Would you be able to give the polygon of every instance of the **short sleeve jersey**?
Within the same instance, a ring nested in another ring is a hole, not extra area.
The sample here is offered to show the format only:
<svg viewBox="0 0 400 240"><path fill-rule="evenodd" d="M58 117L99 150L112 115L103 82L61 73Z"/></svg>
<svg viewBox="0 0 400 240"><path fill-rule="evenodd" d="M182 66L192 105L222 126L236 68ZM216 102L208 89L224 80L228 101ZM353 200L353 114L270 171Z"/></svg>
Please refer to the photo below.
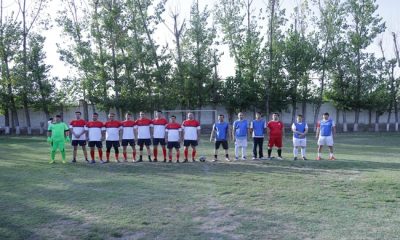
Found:
<svg viewBox="0 0 400 240"><path fill-rule="evenodd" d="M86 121L82 119L78 119L80 120L72 120L69 125L69 128L72 129L73 133L78 134L80 134L84 132L85 130ZM73 135L71 131L72 136L72 140L86 140L86 134L82 134L79 138L75 137L74 134Z"/></svg>
<svg viewBox="0 0 400 240"><path fill-rule="evenodd" d="M136 124L135 128L137 128L138 134L138 139L151 139L150 131L150 127L153 127L153 124L151 120L146 118L143 118L136 120Z"/></svg>
<svg viewBox="0 0 400 240"><path fill-rule="evenodd" d="M281 121L269 121L267 127L269 128L270 132L270 137L282 137L284 125Z"/></svg>
<svg viewBox="0 0 400 240"><path fill-rule="evenodd" d="M136 124L136 122L132 120L126 120L122 122L121 121L122 127L122 131L123 131L122 135L122 139L125 139L130 140L135 138L134 135L134 128Z"/></svg>
<svg viewBox="0 0 400 240"><path fill-rule="evenodd" d="M322 120L318 123L317 127L321 128L320 129L320 136L331 136L332 134L332 128L335 127L335 122L331 119L327 119L329 120Z"/></svg>
<svg viewBox="0 0 400 240"><path fill-rule="evenodd" d="M255 118L250 124L250 128L253 129L252 137L257 138L262 138L264 137L264 133L266 128L266 123L264 119L256 120Z"/></svg>
<svg viewBox="0 0 400 240"><path fill-rule="evenodd" d="M65 136L65 132L69 130L68 126L63 122L59 122L61 123L55 123L51 124L48 128L48 131L51 132L51 137L53 141L64 141Z"/></svg>
<svg viewBox="0 0 400 240"><path fill-rule="evenodd" d="M295 131L299 132L304 133L308 127L307 123L303 122L297 122L292 124L292 130ZM303 136L302 136L297 133L293 133L293 137L297 139L303 139L307 137Z"/></svg>
<svg viewBox="0 0 400 240"><path fill-rule="evenodd" d="M242 120L237 119L233 124L233 127L235 131L235 137L239 139L247 138L248 128L248 123L246 119Z"/></svg>
<svg viewBox="0 0 400 240"><path fill-rule="evenodd" d="M198 138L198 136L197 131L201 129L200 124L198 121L193 119L194 120L186 119L182 124L182 129L184 132L184 140L197 140Z"/></svg>
<svg viewBox="0 0 400 240"><path fill-rule="evenodd" d="M119 132L121 128L122 130L122 126L121 122L117 121L113 120L115 121L108 121L105 123L106 135L106 141L119 141Z"/></svg>
<svg viewBox="0 0 400 240"><path fill-rule="evenodd" d="M168 123L166 126L167 138L169 142L178 142L180 139L180 133L182 130L181 126L180 124L175 122L176 123Z"/></svg>
<svg viewBox="0 0 400 240"><path fill-rule="evenodd" d="M106 130L105 129L103 122L99 121L90 121L86 123L85 129L88 133L88 140L91 141L101 141L102 137L102 131Z"/></svg>
<svg viewBox="0 0 400 240"><path fill-rule="evenodd" d="M214 129L216 133L215 138L218 141L225 141L227 140L229 128L229 124L226 122L218 122L214 124Z"/></svg>
<svg viewBox="0 0 400 240"><path fill-rule="evenodd" d="M166 126L168 123L168 122L165 118L161 118L159 119L154 119L152 120L154 132L153 133L153 138L165 138Z"/></svg>

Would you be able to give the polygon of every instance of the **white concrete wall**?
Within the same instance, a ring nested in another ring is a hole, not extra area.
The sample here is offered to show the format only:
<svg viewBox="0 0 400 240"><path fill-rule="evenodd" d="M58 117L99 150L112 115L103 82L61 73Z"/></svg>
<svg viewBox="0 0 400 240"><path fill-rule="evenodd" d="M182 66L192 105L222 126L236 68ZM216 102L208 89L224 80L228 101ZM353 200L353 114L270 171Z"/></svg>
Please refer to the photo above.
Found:
<svg viewBox="0 0 400 240"><path fill-rule="evenodd" d="M342 112L340 111L338 119L336 108L330 103L326 103L321 106L320 113L329 112L330 116L340 125L343 121L342 116ZM32 111L30 113L32 129L39 129L41 122L47 123L46 115L42 112ZM71 107L64 110L64 121L68 123L70 120L74 119L74 113L76 110L83 112L82 107L77 106L75 107ZM212 124L214 121L212 111L208 112L202 112L201 124L208 125ZM312 104L308 104L306 114L303 114L308 124L313 124L313 117L314 107ZM281 120L286 124L291 124L291 106L289 109L280 113L281 115ZM359 124L368 124L369 120L369 112L365 110L360 113ZM20 110L18 114L21 129L26 128L26 121L24 111ZM224 114L227 122L229 117L227 112L223 106L218 106L216 109L218 114ZM350 130L354 119L354 112L347 112L347 123L349 124ZM247 120L251 120L254 118L254 114L251 110L244 113ZM176 115L178 122L182 122L182 113L173 112L168 115ZM106 113L98 110L99 116L99 120L104 121L106 120ZM387 112L380 117L380 123L385 124L387 120L388 114ZM0 114L0 128L4 128L4 116ZM301 104L298 104L296 114L301 112ZM375 111L372 114L372 123L375 123ZM212 106L201 108L204 110L212 110ZM389 121L394 124L394 113ZM91 116L92 110L89 105L89 116ZM138 117L138 113L133 113L135 119ZM147 115L149 118L152 114L148 113ZM232 117L236 120L236 115ZM197 114L195 118L199 118Z"/></svg>

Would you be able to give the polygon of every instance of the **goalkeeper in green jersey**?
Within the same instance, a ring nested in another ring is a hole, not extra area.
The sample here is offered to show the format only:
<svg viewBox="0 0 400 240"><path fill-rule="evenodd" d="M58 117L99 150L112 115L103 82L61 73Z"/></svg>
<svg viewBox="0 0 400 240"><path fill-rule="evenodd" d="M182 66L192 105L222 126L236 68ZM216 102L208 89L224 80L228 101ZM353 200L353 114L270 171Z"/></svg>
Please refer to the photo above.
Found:
<svg viewBox="0 0 400 240"><path fill-rule="evenodd" d="M63 122L61 122L61 117L60 115L56 115L54 121L48 128L47 141L52 144L51 149L51 159L50 163L54 163L55 161L55 156L58 148L60 150L62 157L62 162L66 164L65 150L64 146L66 142L70 142L69 133L69 129L67 125Z"/></svg>

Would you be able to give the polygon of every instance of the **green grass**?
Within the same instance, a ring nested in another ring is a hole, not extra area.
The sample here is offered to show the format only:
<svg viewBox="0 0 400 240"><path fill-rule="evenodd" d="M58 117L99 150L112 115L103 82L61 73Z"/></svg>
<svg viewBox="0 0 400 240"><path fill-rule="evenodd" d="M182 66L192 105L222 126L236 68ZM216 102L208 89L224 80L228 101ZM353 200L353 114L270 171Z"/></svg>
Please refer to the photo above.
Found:
<svg viewBox="0 0 400 240"><path fill-rule="evenodd" d="M48 146L42 137L0 137L0 239L397 239L400 235L400 152L400 137L396 134L365 134L340 134L336 140L336 161L260 161L176 164L150 163L135 164L131 163L100 165L89 165L80 160L78 164L48 164ZM199 149L199 155L206 155L209 160L212 155L212 144L203 140ZM308 155L311 160L315 157L315 140L309 137ZM284 158L291 159L291 144L289 136L285 140ZM67 156L71 157L71 150L69 146ZM252 145L248 146L248 157Z"/></svg>

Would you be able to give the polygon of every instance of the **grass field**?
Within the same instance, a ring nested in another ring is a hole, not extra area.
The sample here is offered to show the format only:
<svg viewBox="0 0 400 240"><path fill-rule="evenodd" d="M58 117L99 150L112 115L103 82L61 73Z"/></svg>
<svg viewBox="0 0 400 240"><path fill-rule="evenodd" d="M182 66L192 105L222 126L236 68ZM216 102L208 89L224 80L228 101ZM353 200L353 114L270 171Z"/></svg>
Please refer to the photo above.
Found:
<svg viewBox="0 0 400 240"><path fill-rule="evenodd" d="M0 239L399 239L400 232L400 136L396 134L341 134L336 139L336 161L292 161L290 137L285 139L286 147L283 154L287 161L260 161L174 164L156 163L118 163L88 165L81 160L76 164L48 164L48 146L44 138L36 137L0 137ZM211 158L212 144L203 140L198 154ZM311 160L315 158L315 140L310 137L308 155ZM250 157L251 143L247 151ZM66 155L71 157L71 148Z"/></svg>

